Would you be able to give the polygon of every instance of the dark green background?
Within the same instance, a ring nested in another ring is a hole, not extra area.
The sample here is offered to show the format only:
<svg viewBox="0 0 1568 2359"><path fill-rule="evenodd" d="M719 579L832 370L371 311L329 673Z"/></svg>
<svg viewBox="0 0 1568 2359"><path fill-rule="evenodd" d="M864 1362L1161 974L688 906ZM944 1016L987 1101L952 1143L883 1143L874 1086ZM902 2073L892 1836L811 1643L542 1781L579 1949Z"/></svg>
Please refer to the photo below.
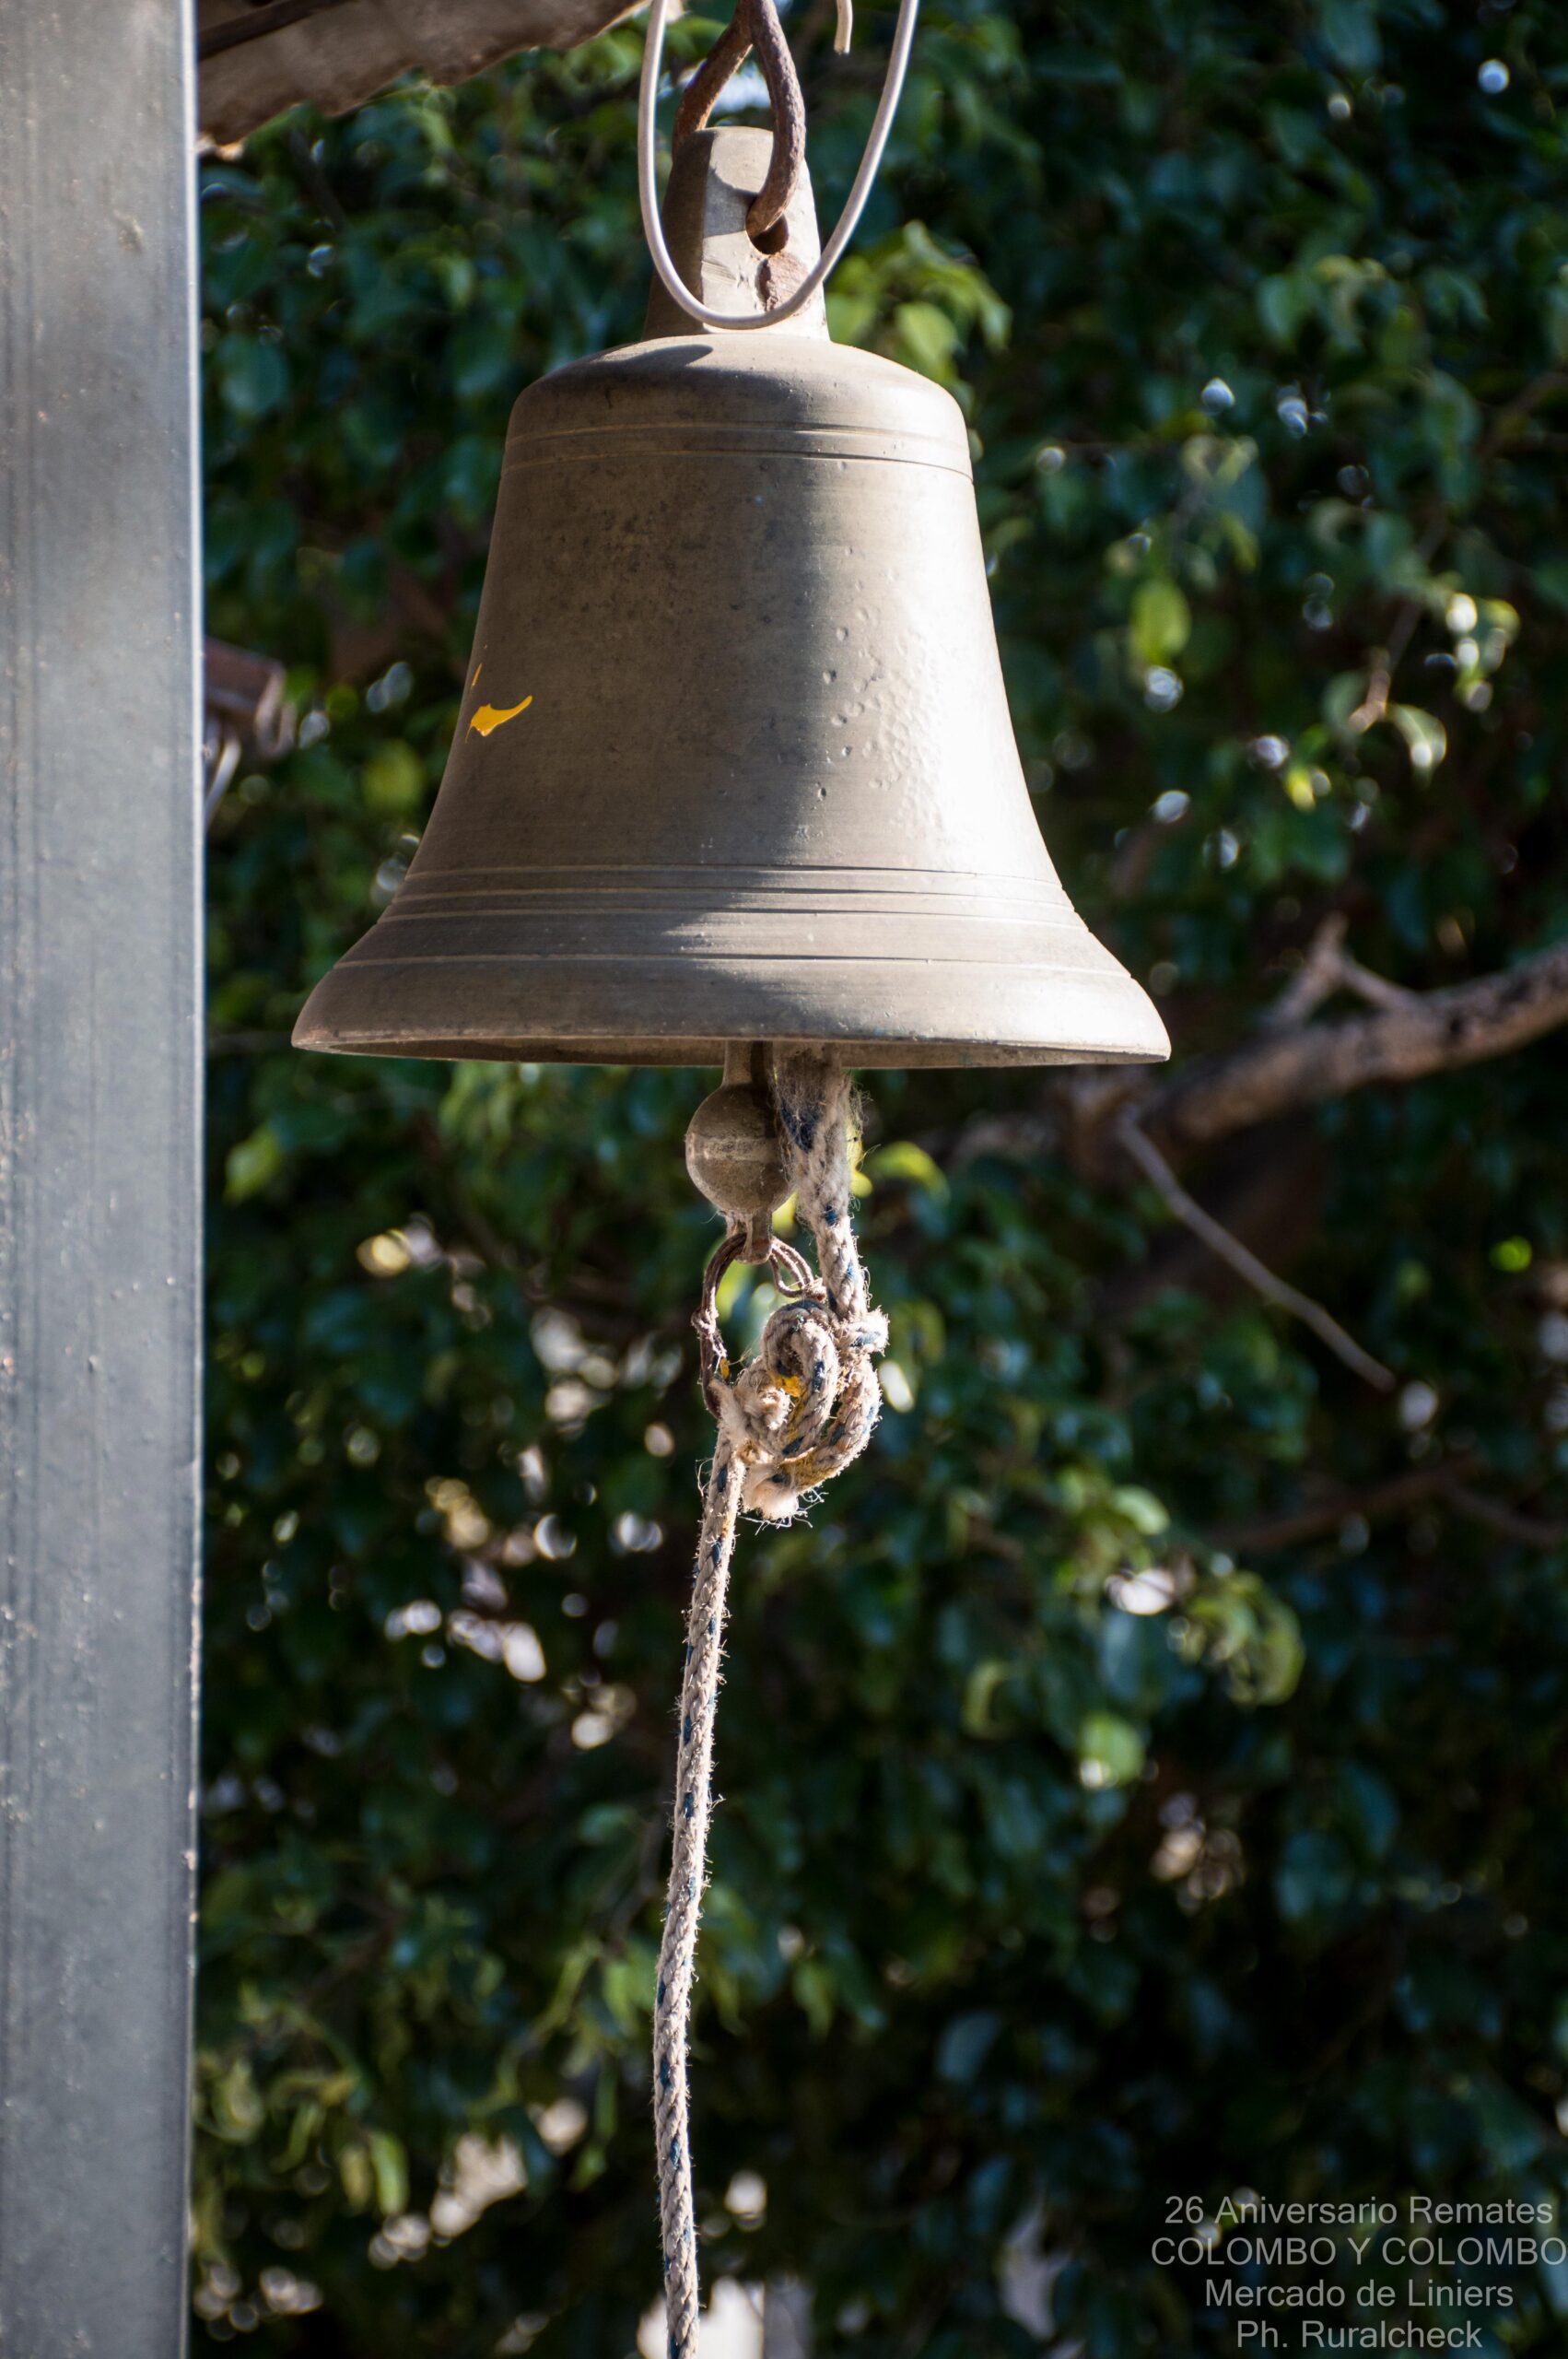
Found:
<svg viewBox="0 0 1568 2359"><path fill-rule="evenodd" d="M872 1449L802 1529L742 1540L697 2028L696 2148L709 2276L795 2271L815 2288L818 2359L980 2359L1050 2347L1104 2359L1231 2349L1196 2275L1150 2264L1170 2196L1557 2196L1568 2062L1568 1851L1563 1834L1568 1377L1568 1095L1552 1038L1517 1055L1247 1133L1183 1174L1398 1373L1384 1399L1180 1242L1153 1194L1074 1149L1059 1084L1030 1074L876 1078L861 1224L904 1383ZM286 1047L303 994L385 899L428 809L457 709L509 400L543 369L636 333L649 274L634 219L635 29L563 58L532 57L454 92L404 88L339 124L293 117L205 170L209 628L287 661L311 743L232 789L213 828L210 1489L196 2338L352 2359L519 2351L623 2359L658 2283L646 2056L681 1614L705 1436L687 1320L711 1225L685 1182L679 1141L701 1076L311 1061ZM1332 910L1364 964L1415 990L1504 968L1568 924L1562 774L1568 701L1567 23L1548 0L930 6L887 173L833 299L836 329L950 382L970 415L1000 628L1038 816L1078 904L1159 997L1181 1058L1243 1040ZM824 211L845 189L872 102L891 13L868 8L846 67L817 4L795 10ZM464 2132L514 2142L527 2189L419 2250L439 2175ZM1562 2352L1568 2275L1504 2268L1482 2348ZM1401 1516L1358 1515L1366 1487L1467 1455L1471 1490L1528 1520L1512 1539L1433 1497ZM1061 2262L1038 2333L1017 2318L1020 2251ZM1287 1548L1225 1535L1327 1501L1321 1536ZM1378 649L1403 640L1387 721L1352 729ZM493 1660L497 1624L530 1625L544 1674ZM735 2171L766 2181L762 2225L725 2211ZM672 46L689 64L716 29L689 18Z"/></svg>

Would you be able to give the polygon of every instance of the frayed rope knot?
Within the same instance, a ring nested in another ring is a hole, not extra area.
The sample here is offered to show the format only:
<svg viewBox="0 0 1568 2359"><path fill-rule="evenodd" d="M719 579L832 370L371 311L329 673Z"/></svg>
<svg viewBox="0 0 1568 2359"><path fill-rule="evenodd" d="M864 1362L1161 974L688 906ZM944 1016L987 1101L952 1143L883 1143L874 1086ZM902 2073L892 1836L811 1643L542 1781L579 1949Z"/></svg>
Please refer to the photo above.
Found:
<svg viewBox="0 0 1568 2359"><path fill-rule="evenodd" d="M759 1354L731 1382L717 1378L709 1392L720 1427L742 1470L741 1508L773 1522L788 1521L795 1515L804 1496L816 1490L863 1450L876 1421L882 1397L871 1359L887 1344L886 1320L870 1310L852 1323L832 1316L822 1300L788 1302L773 1312L765 1329Z"/></svg>
<svg viewBox="0 0 1568 2359"><path fill-rule="evenodd" d="M710 1262L696 1324L701 1343L705 1394L718 1422L718 1441L705 1489L681 1703L673 1857L654 2019L654 2097L670 2359L696 2359L699 2287L687 2088L688 2035L712 1790L713 1721L721 1669L724 1611L737 1520L745 1511L775 1523L790 1520L804 1498L859 1457L871 1438L882 1402L872 1358L887 1345L887 1320L872 1308L853 1233L848 1136L850 1100L847 1075L821 1054L780 1054L773 1085L795 1184L799 1215L816 1245L817 1273L791 1247L775 1239L768 1259L784 1299L767 1320L756 1357L735 1370L725 1358L715 1304L719 1281L744 1241L730 1238Z"/></svg>

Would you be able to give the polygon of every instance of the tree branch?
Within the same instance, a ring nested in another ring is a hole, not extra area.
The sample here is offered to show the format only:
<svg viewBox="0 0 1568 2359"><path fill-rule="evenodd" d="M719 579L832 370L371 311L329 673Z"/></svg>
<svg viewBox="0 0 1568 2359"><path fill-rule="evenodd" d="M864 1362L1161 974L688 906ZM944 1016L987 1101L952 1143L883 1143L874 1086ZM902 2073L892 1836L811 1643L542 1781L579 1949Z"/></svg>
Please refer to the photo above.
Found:
<svg viewBox="0 0 1568 2359"><path fill-rule="evenodd" d="M1261 1027L1271 1032L1294 1030L1309 1020L1320 1005L1342 987L1347 958L1343 946L1349 918L1336 910L1323 920L1305 953L1302 964L1278 999L1262 1014Z"/></svg>
<svg viewBox="0 0 1568 2359"><path fill-rule="evenodd" d="M1174 1215L1262 1297L1303 1321L1352 1371L1379 1391L1391 1391L1397 1380L1392 1372L1367 1354L1324 1308L1277 1276L1187 1192L1155 1145L1143 1132L1132 1109L1126 1109L1117 1122L1117 1139L1153 1183Z"/></svg>
<svg viewBox="0 0 1568 2359"><path fill-rule="evenodd" d="M1139 1124L1166 1152L1185 1153L1287 1111L1380 1083L1407 1082L1508 1053L1568 1022L1568 940L1542 950L1510 970L1424 993L1406 993L1366 1015L1328 1025L1271 1026L1235 1050L1198 1060L1141 1099ZM1395 990L1360 968L1340 979L1369 998L1371 983L1386 993Z"/></svg>
<svg viewBox="0 0 1568 2359"><path fill-rule="evenodd" d="M1211 1543L1233 1555L1265 1552L1293 1545L1335 1531L1357 1516L1369 1523L1401 1514L1432 1499L1455 1493L1456 1487L1479 1471L1479 1461L1470 1456L1414 1469L1358 1491L1350 1491L1279 1516L1217 1529L1208 1535Z"/></svg>
<svg viewBox="0 0 1568 2359"><path fill-rule="evenodd" d="M1467 1518L1519 1544L1549 1551L1568 1543L1568 1525L1527 1516L1513 1508L1493 1500L1465 1485L1457 1485L1450 1494L1450 1505Z"/></svg>
<svg viewBox="0 0 1568 2359"><path fill-rule="evenodd" d="M1549 1551L1568 1542L1568 1525L1528 1516L1474 1489L1471 1479L1481 1471L1481 1461L1469 1452L1421 1467L1357 1491L1350 1491L1279 1516L1217 1529L1208 1535L1211 1544L1234 1555L1270 1552L1322 1536L1358 1517L1368 1523L1398 1516L1432 1500L1520 1545Z"/></svg>

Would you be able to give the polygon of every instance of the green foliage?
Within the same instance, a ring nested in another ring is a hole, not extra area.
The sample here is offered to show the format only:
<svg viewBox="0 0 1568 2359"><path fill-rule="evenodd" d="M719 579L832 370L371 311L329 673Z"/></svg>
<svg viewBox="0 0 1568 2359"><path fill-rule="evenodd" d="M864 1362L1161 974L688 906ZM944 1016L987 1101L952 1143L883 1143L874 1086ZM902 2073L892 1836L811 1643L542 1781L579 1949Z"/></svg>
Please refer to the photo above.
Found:
<svg viewBox="0 0 1568 2359"><path fill-rule="evenodd" d="M1250 1147L1278 1180L1297 1275L1400 1375L1393 1406L1176 1250L1160 1205L1037 1145L1051 1094L1036 1075L878 1076L860 1218L894 1341L879 1440L804 1529L743 1541L702 1974L695 2107L708 2275L795 2271L814 2287L821 2359L1000 2359L1047 2344L1107 2359L1230 2349L1197 2277L1149 2262L1169 2196L1556 2195L1568 2074L1568 1881L1558 1805L1568 1672L1568 1559L1538 1531L1564 1510L1568 1110L1550 1039L1511 1060L1337 1103ZM209 627L287 659L307 721L300 751L230 791L211 843L214 1181L197 2334L298 2353L626 2355L657 2285L646 2053L681 1614L704 1437L687 1319L710 1228L679 1155L697 1076L312 1061L285 1045L304 992L393 891L439 778L464 669L509 399L543 369L636 332L648 273L635 228L632 31L448 92L404 88L339 123L287 121L205 171ZM1364 963L1415 989L1507 966L1568 923L1561 778L1568 709L1565 29L1546 1L1323 0L1284 12L1199 0L1000 8L930 0L888 174L834 296L837 328L952 382L967 405L1013 705L1043 823L1076 898L1160 995L1185 1053L1241 1039L1332 910ZM865 12L856 70L807 49L825 212L853 169L886 8ZM1470 1492L1528 1508L1499 1532L1428 1500L1381 1520L1360 1495L1460 1454ZM1523 2271L1484 2348L1560 2349L1560 2284ZM1233 1535L1342 1497L1318 1535L1274 1547ZM748 1274L727 1305L737 1337L762 1315ZM724 2195L742 2170L766 2181L766 2211ZM714 29L687 18L671 45L688 63Z"/></svg>

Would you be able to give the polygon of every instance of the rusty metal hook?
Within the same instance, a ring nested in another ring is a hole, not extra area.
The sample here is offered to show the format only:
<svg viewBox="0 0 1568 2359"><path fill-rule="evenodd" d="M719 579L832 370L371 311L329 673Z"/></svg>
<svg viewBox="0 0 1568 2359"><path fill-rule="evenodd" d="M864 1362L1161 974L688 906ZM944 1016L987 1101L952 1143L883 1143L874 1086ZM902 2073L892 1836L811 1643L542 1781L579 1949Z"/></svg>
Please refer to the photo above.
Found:
<svg viewBox="0 0 1568 2359"><path fill-rule="evenodd" d="M672 131L672 150L676 154L688 136L705 126L722 90L749 52L755 50L769 96L773 130L773 145L767 176L747 211L747 229L759 243L784 216L792 198L804 158L806 127L804 100L792 55L783 32L775 0L738 0L734 18L686 87Z"/></svg>

